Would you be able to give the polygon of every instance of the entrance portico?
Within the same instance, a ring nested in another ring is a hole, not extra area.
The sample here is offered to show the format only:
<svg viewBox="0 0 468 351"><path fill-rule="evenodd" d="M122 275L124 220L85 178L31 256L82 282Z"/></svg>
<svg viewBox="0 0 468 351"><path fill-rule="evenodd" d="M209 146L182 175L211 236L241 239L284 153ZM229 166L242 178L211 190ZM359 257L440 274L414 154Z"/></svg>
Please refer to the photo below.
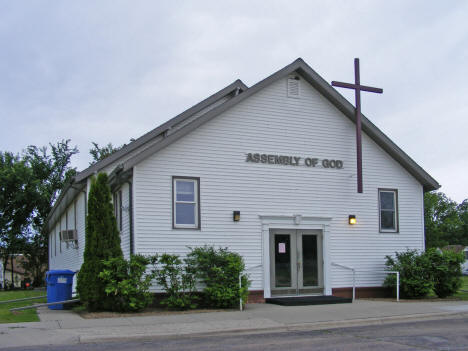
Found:
<svg viewBox="0 0 468 351"><path fill-rule="evenodd" d="M262 227L264 281L264 297L295 295L312 295L316 294L331 295L328 249L329 245L329 226L332 218L295 215L260 215Z"/></svg>
<svg viewBox="0 0 468 351"><path fill-rule="evenodd" d="M322 243L322 235L321 230L272 229L270 232L270 281L271 295L276 296L303 295L316 294L323 295Z"/></svg>

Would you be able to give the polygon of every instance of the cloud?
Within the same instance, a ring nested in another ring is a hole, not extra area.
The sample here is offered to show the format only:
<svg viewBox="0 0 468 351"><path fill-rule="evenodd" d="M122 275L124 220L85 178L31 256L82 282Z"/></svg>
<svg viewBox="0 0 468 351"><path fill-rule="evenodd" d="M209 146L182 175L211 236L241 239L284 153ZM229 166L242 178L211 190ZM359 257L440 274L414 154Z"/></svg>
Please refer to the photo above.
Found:
<svg viewBox="0 0 468 351"><path fill-rule="evenodd" d="M0 132L0 149L18 151L30 144L42 145L69 137L82 151L74 161L79 168L87 166L90 158L87 152L93 141L118 145L141 135L239 78L251 86L300 56L327 80L353 81L353 57L360 57L362 83L384 88L384 95L368 94L363 95L363 111L380 128L444 185L442 189L459 202L468 195L468 185L451 175L456 168L460 174L468 174L464 153L468 146L465 135L468 127L465 99L468 89L463 81L468 74L466 63L468 53L467 20L468 4L462 1L429 3L425 1L329 1L325 2L247 1L241 0L234 3L207 1L152 2L105 1L5 3L0 14L0 44L3 50L0 65L0 114L3 126ZM342 92L350 101L354 100L351 92Z"/></svg>

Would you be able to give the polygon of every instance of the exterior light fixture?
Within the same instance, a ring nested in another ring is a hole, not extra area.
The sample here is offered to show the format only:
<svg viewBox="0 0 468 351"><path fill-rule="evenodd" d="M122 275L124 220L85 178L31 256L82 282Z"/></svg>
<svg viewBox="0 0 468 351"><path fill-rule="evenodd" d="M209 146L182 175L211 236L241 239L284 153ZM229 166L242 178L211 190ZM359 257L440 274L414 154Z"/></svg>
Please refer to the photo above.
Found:
<svg viewBox="0 0 468 351"><path fill-rule="evenodd" d="M236 222L240 221L240 211L233 211L233 221Z"/></svg>
<svg viewBox="0 0 468 351"><path fill-rule="evenodd" d="M356 224L356 216L354 215L349 215L349 217L348 221L350 225L352 225Z"/></svg>

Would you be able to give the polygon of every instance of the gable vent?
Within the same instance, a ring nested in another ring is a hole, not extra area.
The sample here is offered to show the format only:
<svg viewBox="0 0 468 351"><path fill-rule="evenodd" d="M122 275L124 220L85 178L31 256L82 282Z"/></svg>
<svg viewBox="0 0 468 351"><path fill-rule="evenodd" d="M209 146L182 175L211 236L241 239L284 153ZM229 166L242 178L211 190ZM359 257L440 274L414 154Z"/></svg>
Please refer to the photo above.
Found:
<svg viewBox="0 0 468 351"><path fill-rule="evenodd" d="M289 76L287 80L287 96L290 97L295 98L299 98L300 94L300 80L299 76L295 75L291 76Z"/></svg>

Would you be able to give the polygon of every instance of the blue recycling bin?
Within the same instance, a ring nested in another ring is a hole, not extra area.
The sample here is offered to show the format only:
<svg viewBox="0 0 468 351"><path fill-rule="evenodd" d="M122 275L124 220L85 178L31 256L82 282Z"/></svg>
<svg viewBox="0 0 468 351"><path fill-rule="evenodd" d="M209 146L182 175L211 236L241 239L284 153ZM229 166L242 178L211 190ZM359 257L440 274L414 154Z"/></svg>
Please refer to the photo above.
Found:
<svg viewBox="0 0 468 351"><path fill-rule="evenodd" d="M61 301L70 300L72 296L72 289L74 272L70 270L51 270L46 273L47 295L47 302L57 302ZM64 304L58 304L56 305L47 306L49 309L58 310L64 310Z"/></svg>

